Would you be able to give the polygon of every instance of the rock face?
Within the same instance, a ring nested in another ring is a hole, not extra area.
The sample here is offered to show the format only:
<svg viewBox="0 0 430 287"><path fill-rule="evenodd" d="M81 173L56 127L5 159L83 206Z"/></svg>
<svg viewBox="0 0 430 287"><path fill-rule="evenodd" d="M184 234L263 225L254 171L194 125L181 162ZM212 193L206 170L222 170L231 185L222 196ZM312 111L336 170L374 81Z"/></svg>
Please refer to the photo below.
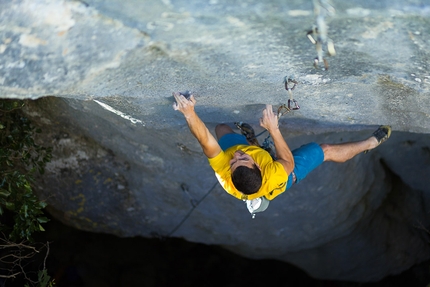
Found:
<svg viewBox="0 0 430 287"><path fill-rule="evenodd" d="M335 44L337 55L329 59L329 70L311 66L317 53L305 35L315 22L311 1L235 1L143 1L117 0L101 1L20 0L0 3L0 94L2 98L38 99L27 106L26 113L45 131L41 141L54 147L54 158L47 168L47 173L38 183L40 196L48 199L50 212L64 223L85 230L115 234L119 236L173 236L196 242L216 244L250 258L272 258L296 264L315 278L356 281L371 281L400 272L430 257L428 238L429 217L430 129L428 108L430 104L429 42L430 8L413 1L364 1L335 2L336 14L326 18L329 27L328 34ZM307 142L343 142L365 138L381 123L391 124L394 130L392 138L377 149L343 164L324 163L305 180L274 200L267 211L252 219L244 204L225 193L218 184L197 142L190 133L181 114L172 110L171 91L190 90L196 93L198 113L211 130L220 122L247 121L259 132L258 119L264 104L281 105L289 99L282 82L285 75L293 75L299 83L293 93L302 108L281 118L281 129L290 147L295 148Z"/></svg>

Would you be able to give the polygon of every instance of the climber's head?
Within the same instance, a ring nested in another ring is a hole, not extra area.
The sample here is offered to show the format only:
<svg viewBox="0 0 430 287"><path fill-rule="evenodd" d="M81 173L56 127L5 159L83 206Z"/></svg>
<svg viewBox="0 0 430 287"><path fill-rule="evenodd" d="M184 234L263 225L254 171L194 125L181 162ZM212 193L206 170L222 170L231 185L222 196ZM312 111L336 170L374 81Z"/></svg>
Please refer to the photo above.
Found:
<svg viewBox="0 0 430 287"><path fill-rule="evenodd" d="M230 165L232 177L232 181L237 190L247 195L255 193L259 190L262 184L262 177L260 167L255 162L251 156L239 150L234 153L232 160L230 160Z"/></svg>

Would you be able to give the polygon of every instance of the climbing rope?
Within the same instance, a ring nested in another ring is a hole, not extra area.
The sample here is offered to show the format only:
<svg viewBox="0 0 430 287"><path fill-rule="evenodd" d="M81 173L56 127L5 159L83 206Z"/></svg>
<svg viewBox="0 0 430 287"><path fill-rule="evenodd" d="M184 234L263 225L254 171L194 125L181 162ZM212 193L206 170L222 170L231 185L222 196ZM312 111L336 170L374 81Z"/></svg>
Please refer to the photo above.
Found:
<svg viewBox="0 0 430 287"><path fill-rule="evenodd" d="M307 36L311 43L315 45L317 53L317 56L314 60L314 67L317 68L319 63L323 62L326 70L327 70L329 66L327 59L323 57L323 46L327 45L327 56L333 56L336 54L333 41L328 37L328 26L325 21L326 16L331 16L335 14L335 10L330 0L313 0L314 10L314 14L316 18L316 24L313 25L312 30L307 32Z"/></svg>
<svg viewBox="0 0 430 287"><path fill-rule="evenodd" d="M194 209L198 207L198 206L212 191L218 184L218 181L215 182L215 183L209 190L201 199L197 201L194 200L190 200L192 207L189 211L184 217L177 225L167 236L167 237L171 237L183 224L189 217L194 210ZM184 192L189 196L187 188L188 187L184 184L182 184L181 187Z"/></svg>

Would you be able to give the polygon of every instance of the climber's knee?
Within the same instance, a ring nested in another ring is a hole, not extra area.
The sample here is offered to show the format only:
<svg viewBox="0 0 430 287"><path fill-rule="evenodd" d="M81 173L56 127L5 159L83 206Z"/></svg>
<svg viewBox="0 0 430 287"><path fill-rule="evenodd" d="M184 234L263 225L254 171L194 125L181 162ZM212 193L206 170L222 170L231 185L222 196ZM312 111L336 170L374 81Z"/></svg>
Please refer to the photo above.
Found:
<svg viewBox="0 0 430 287"><path fill-rule="evenodd" d="M215 128L215 132L218 140L223 136L226 134L230 133L234 133L234 132L231 127L226 124L218 124Z"/></svg>
<svg viewBox="0 0 430 287"><path fill-rule="evenodd" d="M320 144L321 149L323 150L324 156L324 161L330 161L331 159L331 145L327 144Z"/></svg>

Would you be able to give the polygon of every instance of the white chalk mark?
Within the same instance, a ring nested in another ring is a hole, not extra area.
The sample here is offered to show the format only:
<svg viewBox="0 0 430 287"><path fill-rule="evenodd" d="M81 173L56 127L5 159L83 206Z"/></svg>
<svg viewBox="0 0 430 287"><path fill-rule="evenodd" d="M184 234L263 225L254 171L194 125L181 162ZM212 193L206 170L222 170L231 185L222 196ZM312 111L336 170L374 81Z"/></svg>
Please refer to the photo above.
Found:
<svg viewBox="0 0 430 287"><path fill-rule="evenodd" d="M142 121L138 119L136 119L118 110L117 110L110 106L106 104L96 100L92 100L101 106L105 109L115 114L120 116L125 119L128 120L134 124L139 123L145 126L145 123Z"/></svg>

